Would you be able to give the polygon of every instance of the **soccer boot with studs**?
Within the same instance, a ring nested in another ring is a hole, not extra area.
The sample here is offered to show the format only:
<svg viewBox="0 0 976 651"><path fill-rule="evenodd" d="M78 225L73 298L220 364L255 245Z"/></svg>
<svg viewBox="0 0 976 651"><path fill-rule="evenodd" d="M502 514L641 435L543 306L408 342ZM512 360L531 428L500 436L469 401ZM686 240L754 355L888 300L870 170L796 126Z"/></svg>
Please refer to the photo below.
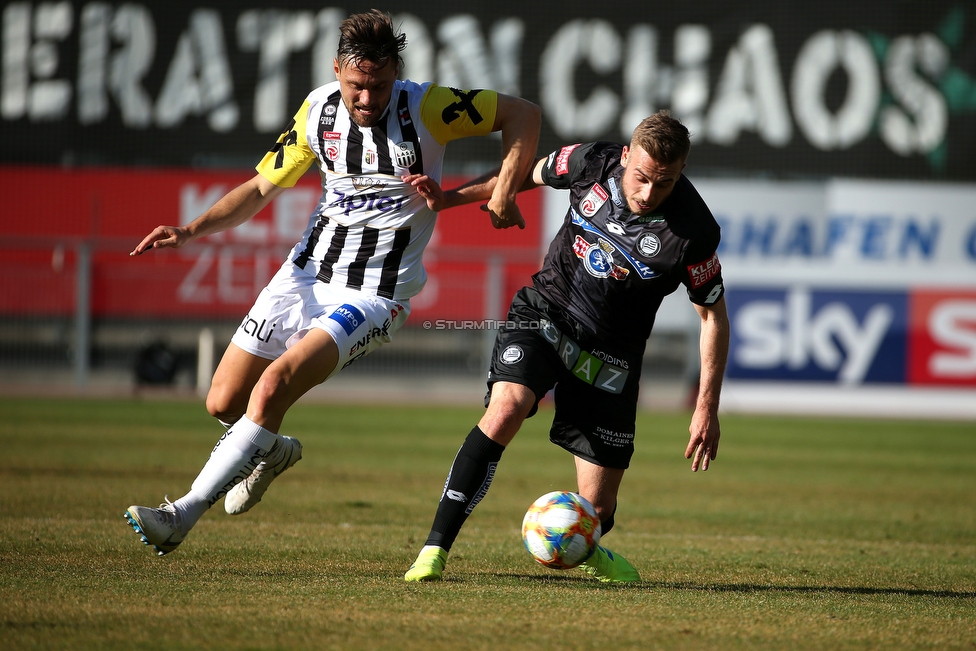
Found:
<svg viewBox="0 0 976 651"><path fill-rule="evenodd" d="M623 557L603 547L598 545L593 554L580 566L582 570L600 581L607 583L628 583L640 581L640 576L636 569Z"/></svg>
<svg viewBox="0 0 976 651"><path fill-rule="evenodd" d="M144 544L153 546L158 555L162 556L174 550L184 539L186 534L182 526L182 519L172 502L167 499L157 508L146 507L133 505L128 508L123 516L136 533L140 535Z"/></svg>
<svg viewBox="0 0 976 651"><path fill-rule="evenodd" d="M435 546L425 546L421 551L416 560L411 566L404 576L404 580L408 582L435 581L441 580L443 571L446 565L448 553L445 549Z"/></svg>

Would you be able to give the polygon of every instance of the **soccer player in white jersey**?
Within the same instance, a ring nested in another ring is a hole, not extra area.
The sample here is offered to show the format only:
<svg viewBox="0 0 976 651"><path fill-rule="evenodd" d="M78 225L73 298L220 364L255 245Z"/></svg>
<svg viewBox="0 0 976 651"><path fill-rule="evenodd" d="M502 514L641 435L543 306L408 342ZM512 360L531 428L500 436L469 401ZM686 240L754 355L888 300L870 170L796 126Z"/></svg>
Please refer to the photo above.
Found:
<svg viewBox="0 0 976 651"><path fill-rule="evenodd" d="M137 245L131 256L158 248L177 248L199 238L234 227L251 218L287 188L292 187L314 162L322 172L322 196L302 237L239 326L217 369L207 399L207 410L227 428L186 495L156 507L130 506L124 515L128 523L160 556L175 549L202 515L223 496L226 512L240 515L259 502L271 481L301 458L302 448L296 439L279 434L286 410L308 391L360 357L388 342L410 313L410 298L422 290L426 277L421 258L437 217L416 187L406 180L420 174L439 180L446 144L459 138L501 131L501 176L486 206L495 228L525 225L514 197L533 164L542 114L531 102L487 90L461 90L398 79L406 40L384 12L374 11L351 16L342 23L334 67L337 80L312 91L276 143L256 167L258 173L185 227L158 226Z"/></svg>

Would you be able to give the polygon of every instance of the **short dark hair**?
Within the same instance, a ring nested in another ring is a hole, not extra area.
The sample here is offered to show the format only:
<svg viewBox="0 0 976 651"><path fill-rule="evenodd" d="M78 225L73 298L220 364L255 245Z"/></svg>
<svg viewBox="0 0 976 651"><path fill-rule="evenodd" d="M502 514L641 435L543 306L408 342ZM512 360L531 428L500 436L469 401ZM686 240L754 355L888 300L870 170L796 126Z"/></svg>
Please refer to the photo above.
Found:
<svg viewBox="0 0 976 651"><path fill-rule="evenodd" d="M680 121L672 117L668 110L662 110L642 120L633 133L631 147L638 146L657 162L667 165L687 158L690 151L690 138L688 130Z"/></svg>
<svg viewBox="0 0 976 651"><path fill-rule="evenodd" d="M364 61L369 62L381 67L392 60L399 70L403 64L400 53L406 46L406 36L395 29L389 15L375 8L371 12L352 15L341 23L339 40L336 57L340 67L350 64L358 66Z"/></svg>

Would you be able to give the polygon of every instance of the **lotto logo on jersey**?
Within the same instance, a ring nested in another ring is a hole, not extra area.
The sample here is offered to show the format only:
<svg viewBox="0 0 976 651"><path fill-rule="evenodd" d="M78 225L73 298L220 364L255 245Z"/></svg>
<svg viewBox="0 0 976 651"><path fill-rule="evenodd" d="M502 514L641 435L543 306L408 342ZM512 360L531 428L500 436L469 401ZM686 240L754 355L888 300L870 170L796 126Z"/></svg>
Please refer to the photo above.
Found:
<svg viewBox="0 0 976 651"><path fill-rule="evenodd" d="M586 217L593 217L597 212L606 202L609 198L609 193L597 183L595 183L581 201L579 205L580 211Z"/></svg>

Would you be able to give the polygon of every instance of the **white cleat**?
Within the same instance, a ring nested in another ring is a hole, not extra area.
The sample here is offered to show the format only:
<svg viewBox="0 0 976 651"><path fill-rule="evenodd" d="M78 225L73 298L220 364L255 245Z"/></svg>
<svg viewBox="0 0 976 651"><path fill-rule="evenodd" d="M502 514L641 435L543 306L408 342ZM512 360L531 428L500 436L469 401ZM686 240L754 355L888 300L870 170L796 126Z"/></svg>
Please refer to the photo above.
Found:
<svg viewBox="0 0 976 651"><path fill-rule="evenodd" d="M125 511L124 518L136 533L141 535L142 542L147 545L152 545L159 556L172 552L184 539L186 534L182 529L182 518L168 498L159 508L146 507L132 505Z"/></svg>
<svg viewBox="0 0 976 651"><path fill-rule="evenodd" d="M297 439L286 436L280 436L270 452L257 466L248 477L228 491L224 499L224 507L226 512L231 515L240 515L259 503L272 481L302 458L302 445Z"/></svg>

